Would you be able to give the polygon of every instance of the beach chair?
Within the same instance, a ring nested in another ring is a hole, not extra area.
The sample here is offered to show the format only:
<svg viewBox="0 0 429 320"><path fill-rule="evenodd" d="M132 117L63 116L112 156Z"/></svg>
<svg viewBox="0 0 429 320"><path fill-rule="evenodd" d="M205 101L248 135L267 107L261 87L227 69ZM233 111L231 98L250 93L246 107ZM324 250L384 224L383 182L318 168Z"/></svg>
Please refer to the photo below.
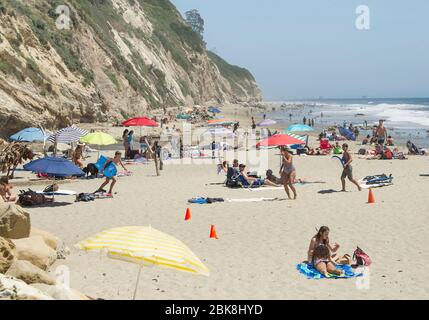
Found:
<svg viewBox="0 0 429 320"><path fill-rule="evenodd" d="M324 138L320 140L320 145L319 147L321 151L324 151L330 153L332 148L332 147L329 142L329 140Z"/></svg>
<svg viewBox="0 0 429 320"><path fill-rule="evenodd" d="M415 144L410 141L407 142L407 146L409 153L409 154L414 155L426 155L426 151L424 149L420 148L418 148Z"/></svg>

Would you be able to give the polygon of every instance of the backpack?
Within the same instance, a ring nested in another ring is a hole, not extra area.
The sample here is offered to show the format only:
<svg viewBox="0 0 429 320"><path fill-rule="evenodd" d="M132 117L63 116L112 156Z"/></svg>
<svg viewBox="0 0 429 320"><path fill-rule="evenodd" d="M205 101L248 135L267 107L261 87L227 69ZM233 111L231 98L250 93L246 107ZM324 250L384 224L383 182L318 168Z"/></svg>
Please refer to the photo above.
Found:
<svg viewBox="0 0 429 320"><path fill-rule="evenodd" d="M361 249L358 246L357 248L354 252L353 256L353 260L357 262L355 263L359 266L370 266L372 262L371 258Z"/></svg>

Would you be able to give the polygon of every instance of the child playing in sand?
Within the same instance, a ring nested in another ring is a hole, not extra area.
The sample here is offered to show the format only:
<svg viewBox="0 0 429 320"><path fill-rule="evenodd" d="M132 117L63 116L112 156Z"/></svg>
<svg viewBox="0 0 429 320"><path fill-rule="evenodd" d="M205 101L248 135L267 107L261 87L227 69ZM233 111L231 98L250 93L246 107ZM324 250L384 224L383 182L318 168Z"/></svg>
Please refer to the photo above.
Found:
<svg viewBox="0 0 429 320"><path fill-rule="evenodd" d="M348 146L347 144L343 144L342 148L344 153L343 154L342 160L343 166L343 171L341 176L342 186L342 191L344 192L346 191L345 187L346 183L345 179L347 176L349 180L358 187L358 190L361 191L362 189L358 183L353 177L353 173L351 164L353 160L348 150Z"/></svg>
<svg viewBox="0 0 429 320"><path fill-rule="evenodd" d="M110 158L106 161L101 170L100 173L103 174L105 169L110 165L116 165L114 166L121 165L127 174L129 172L127 169L123 164L121 160L121 152L117 151L115 154L114 158ZM96 192L106 192L103 188L111 181L110 189L109 190L108 195L112 195L114 185L116 184L116 180L115 176L111 177L104 177L106 178L102 185L100 187Z"/></svg>
<svg viewBox="0 0 429 320"><path fill-rule="evenodd" d="M343 271L341 270L336 269L336 265L332 258L331 257L329 249L326 245L318 245L314 250L312 263L314 267L315 268L322 274L326 277L329 277L329 274L333 274L339 276L343 275Z"/></svg>
<svg viewBox="0 0 429 320"><path fill-rule="evenodd" d="M9 179L7 177L3 177L1 178L0 179L0 200L4 201L5 202L15 202L16 200L16 196L13 195L11 189L12 191L13 186L9 183Z"/></svg>

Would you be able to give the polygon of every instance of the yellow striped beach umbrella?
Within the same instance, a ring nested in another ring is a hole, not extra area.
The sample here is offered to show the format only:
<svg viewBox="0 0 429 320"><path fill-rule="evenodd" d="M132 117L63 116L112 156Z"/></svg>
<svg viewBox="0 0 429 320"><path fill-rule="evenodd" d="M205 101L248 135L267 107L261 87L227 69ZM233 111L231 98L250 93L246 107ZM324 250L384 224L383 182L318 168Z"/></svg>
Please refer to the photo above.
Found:
<svg viewBox="0 0 429 320"><path fill-rule="evenodd" d="M209 270L185 244L173 237L151 227L141 226L131 226L111 229L101 232L83 241L79 242L76 246L80 249L87 251L97 251L106 252L110 258L122 260L138 264L140 266L134 296L134 300L136 295L138 283L142 266L154 265L174 269L185 272L209 276Z"/></svg>

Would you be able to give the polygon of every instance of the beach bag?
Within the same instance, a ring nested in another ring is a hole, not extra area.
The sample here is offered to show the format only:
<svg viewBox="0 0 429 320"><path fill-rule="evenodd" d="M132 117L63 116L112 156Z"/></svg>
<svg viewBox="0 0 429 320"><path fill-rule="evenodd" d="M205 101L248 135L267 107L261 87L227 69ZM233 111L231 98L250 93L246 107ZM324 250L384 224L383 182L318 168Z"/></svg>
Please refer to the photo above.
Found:
<svg viewBox="0 0 429 320"><path fill-rule="evenodd" d="M357 262L355 263L359 266L370 266L372 262L371 258L361 249L358 246L357 248L354 252L353 256L353 260Z"/></svg>
<svg viewBox="0 0 429 320"><path fill-rule="evenodd" d="M387 150L383 152L383 156L382 158L386 160L390 160L393 159L393 153L389 150Z"/></svg>
<svg viewBox="0 0 429 320"><path fill-rule="evenodd" d="M46 197L42 194L37 193L34 191L30 189L26 190L28 191L20 190L20 195L19 193L17 204L18 204L23 207L29 207L43 204L54 201L51 199Z"/></svg>
<svg viewBox="0 0 429 320"><path fill-rule="evenodd" d="M360 150L359 148L358 154L361 155L366 155L366 149L362 148Z"/></svg>

